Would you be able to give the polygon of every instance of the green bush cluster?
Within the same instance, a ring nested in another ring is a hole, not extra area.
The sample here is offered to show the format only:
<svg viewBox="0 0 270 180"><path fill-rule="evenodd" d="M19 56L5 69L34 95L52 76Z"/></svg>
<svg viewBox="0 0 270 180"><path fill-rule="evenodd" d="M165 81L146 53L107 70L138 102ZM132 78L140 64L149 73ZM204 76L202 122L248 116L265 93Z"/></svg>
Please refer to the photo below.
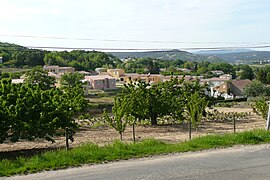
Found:
<svg viewBox="0 0 270 180"><path fill-rule="evenodd" d="M66 127L75 128L76 124L72 117L76 112L83 110L82 109L86 106L81 89L75 88L70 91L66 89L64 90L57 88L52 88L45 90L38 84L31 84L27 83L21 84L12 84L10 79L1 79L0 84L0 144L7 140L15 142L21 139L33 140L36 138L44 138L53 141L51 137L55 135L57 131L65 128Z"/></svg>

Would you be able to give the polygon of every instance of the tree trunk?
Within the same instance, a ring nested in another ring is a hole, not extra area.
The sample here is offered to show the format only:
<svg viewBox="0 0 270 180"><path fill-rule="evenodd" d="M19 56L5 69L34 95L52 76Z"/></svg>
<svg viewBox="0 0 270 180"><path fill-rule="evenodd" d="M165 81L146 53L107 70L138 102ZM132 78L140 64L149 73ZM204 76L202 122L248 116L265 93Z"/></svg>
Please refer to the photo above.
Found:
<svg viewBox="0 0 270 180"><path fill-rule="evenodd" d="M192 123L193 122L189 121L189 140L191 140L192 128Z"/></svg>
<svg viewBox="0 0 270 180"><path fill-rule="evenodd" d="M69 142L68 141L69 137L68 132L68 128L66 126L65 130L66 142L66 150L69 150Z"/></svg>
<svg viewBox="0 0 270 180"><path fill-rule="evenodd" d="M266 130L269 131L270 121L270 103L269 105L268 112L266 124Z"/></svg>
<svg viewBox="0 0 270 180"><path fill-rule="evenodd" d="M152 115L151 118L151 125L157 125L157 116L156 115Z"/></svg>
<svg viewBox="0 0 270 180"><path fill-rule="evenodd" d="M132 125L133 137L133 141L135 144L135 139L136 141L135 136L135 121Z"/></svg>
<svg viewBox="0 0 270 180"><path fill-rule="evenodd" d="M119 132L120 136L120 141L124 140L123 139L123 137L122 132Z"/></svg>
<svg viewBox="0 0 270 180"><path fill-rule="evenodd" d="M236 123L235 114L233 117L233 122L234 134L236 131Z"/></svg>

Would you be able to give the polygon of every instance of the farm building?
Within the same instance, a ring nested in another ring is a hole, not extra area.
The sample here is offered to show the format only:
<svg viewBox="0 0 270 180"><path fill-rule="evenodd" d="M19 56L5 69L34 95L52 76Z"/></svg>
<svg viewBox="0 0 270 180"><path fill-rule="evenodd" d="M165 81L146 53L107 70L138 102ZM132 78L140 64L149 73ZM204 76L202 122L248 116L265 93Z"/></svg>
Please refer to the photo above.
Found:
<svg viewBox="0 0 270 180"><path fill-rule="evenodd" d="M98 89L102 90L111 89L115 89L116 87L116 80L115 78L108 75L97 75L95 76L85 76L85 79L84 80L88 82L90 88L93 89Z"/></svg>

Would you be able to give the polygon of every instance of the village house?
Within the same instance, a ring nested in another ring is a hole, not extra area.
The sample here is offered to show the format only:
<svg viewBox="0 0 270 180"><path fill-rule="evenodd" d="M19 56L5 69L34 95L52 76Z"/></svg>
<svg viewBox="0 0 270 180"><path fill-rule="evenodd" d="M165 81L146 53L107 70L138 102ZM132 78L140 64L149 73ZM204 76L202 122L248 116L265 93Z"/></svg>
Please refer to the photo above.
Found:
<svg viewBox="0 0 270 180"><path fill-rule="evenodd" d="M105 90L108 89L116 89L116 79L114 77L107 75L97 75L95 76L86 76L84 77L84 81L88 81L86 82L88 83L90 88L93 89Z"/></svg>
<svg viewBox="0 0 270 180"><path fill-rule="evenodd" d="M217 95L221 95L222 96L226 98L224 99L233 98L237 98L244 97L243 92L244 88L252 83L252 81L248 79L244 79L246 80L235 80L227 81L220 85L213 88Z"/></svg>
<svg viewBox="0 0 270 180"><path fill-rule="evenodd" d="M60 87L60 83L61 77L60 75L52 72L48 72L48 76L54 77L55 79L55 87Z"/></svg>
<svg viewBox="0 0 270 180"><path fill-rule="evenodd" d="M96 68L95 71L99 74L107 72L107 68Z"/></svg>
<svg viewBox="0 0 270 180"><path fill-rule="evenodd" d="M219 78L230 79L232 79L232 75L228 74L222 74L224 75L220 75Z"/></svg>
<svg viewBox="0 0 270 180"><path fill-rule="evenodd" d="M203 84L205 83L207 84L211 87L215 87L220 85L226 82L227 81L231 80L232 78L232 76L230 75L221 75L220 77L216 78L217 77L206 79L202 79L199 81Z"/></svg>
<svg viewBox="0 0 270 180"><path fill-rule="evenodd" d="M183 78L184 76L184 81L194 81L198 79L199 79L199 80L203 78L203 76L197 76L183 75L176 75L172 76L165 76L163 79L163 82L171 80L172 77L175 78L179 79L179 80Z"/></svg>
<svg viewBox="0 0 270 180"><path fill-rule="evenodd" d="M75 72L75 68L71 67L67 67L51 66L46 66L46 64L43 68L43 70L54 73L55 74L61 74L59 75L67 73L71 73Z"/></svg>
<svg viewBox="0 0 270 180"><path fill-rule="evenodd" d="M176 70L178 70L182 72L189 73L191 72L191 70L186 68L176 68Z"/></svg>
<svg viewBox="0 0 270 180"><path fill-rule="evenodd" d="M210 72L217 76L223 75L225 73L221 70L215 70Z"/></svg>
<svg viewBox="0 0 270 180"><path fill-rule="evenodd" d="M89 76L94 74L92 72L82 71L77 71L78 73L84 75L85 76Z"/></svg>
<svg viewBox="0 0 270 180"><path fill-rule="evenodd" d="M141 74L133 73L129 73L122 76L120 77L124 79L124 82L129 83L127 82L134 81L139 81L139 80L143 82L152 83L156 83L163 82L163 77L165 76L158 74Z"/></svg>
<svg viewBox="0 0 270 180"><path fill-rule="evenodd" d="M14 84L17 84L25 82L24 81L24 79L13 79L10 81Z"/></svg>
<svg viewBox="0 0 270 180"><path fill-rule="evenodd" d="M118 80L120 80L121 77L125 75L125 71L122 69L107 69L107 73L112 76L116 78Z"/></svg>

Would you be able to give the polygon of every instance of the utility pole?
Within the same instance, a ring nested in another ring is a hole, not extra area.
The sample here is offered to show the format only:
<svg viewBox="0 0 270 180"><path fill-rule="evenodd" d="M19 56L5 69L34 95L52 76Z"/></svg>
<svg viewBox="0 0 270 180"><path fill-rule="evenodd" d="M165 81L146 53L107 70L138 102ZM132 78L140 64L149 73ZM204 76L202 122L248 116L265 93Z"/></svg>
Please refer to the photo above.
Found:
<svg viewBox="0 0 270 180"><path fill-rule="evenodd" d="M270 120L270 103L267 104L269 104L268 107L269 105L267 118L266 125L266 130L270 131L269 130Z"/></svg>

